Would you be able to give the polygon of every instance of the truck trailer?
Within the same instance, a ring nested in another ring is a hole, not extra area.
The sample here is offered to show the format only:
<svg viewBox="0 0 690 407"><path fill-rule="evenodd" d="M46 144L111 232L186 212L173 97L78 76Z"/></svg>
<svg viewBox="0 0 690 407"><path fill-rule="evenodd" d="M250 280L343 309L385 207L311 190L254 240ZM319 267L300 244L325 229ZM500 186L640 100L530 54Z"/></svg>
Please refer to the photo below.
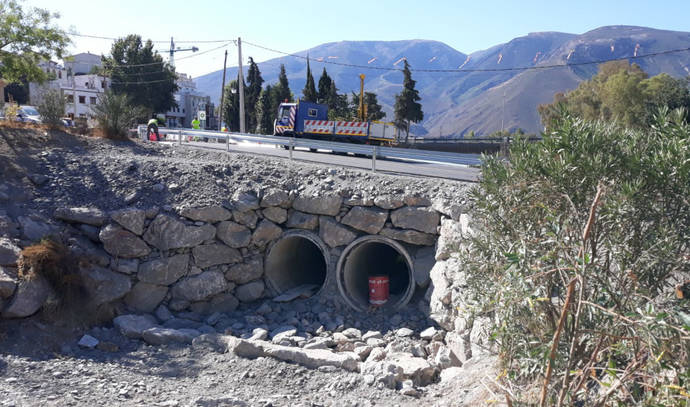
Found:
<svg viewBox="0 0 690 407"><path fill-rule="evenodd" d="M392 123L376 121L340 121L328 120L328 106L301 100L296 103L281 103L278 110L278 117L274 122L274 136L296 137L363 144L382 145L394 145L398 143L400 133L398 128Z"/></svg>

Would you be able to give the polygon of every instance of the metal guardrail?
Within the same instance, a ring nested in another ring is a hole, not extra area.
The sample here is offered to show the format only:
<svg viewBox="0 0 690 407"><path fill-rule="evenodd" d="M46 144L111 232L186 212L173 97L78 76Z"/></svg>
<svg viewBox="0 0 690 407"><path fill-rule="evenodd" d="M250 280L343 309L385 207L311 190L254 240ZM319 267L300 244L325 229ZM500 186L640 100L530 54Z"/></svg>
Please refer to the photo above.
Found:
<svg viewBox="0 0 690 407"><path fill-rule="evenodd" d="M299 147L313 149L329 150L334 152L358 154L372 157L372 171L376 171L376 158L382 158L397 159L401 160L447 164L472 165L480 165L481 161L476 155L401 148L387 147L299 138L277 136L257 135L240 133L174 128L159 128L159 134L165 134L167 140L176 141L181 144L190 141L189 137L196 137L219 140L225 140L228 152L231 141L247 141L288 147L289 151L289 156L292 161L294 148ZM146 133L147 127L142 125L137 127L137 133L142 140L147 140Z"/></svg>

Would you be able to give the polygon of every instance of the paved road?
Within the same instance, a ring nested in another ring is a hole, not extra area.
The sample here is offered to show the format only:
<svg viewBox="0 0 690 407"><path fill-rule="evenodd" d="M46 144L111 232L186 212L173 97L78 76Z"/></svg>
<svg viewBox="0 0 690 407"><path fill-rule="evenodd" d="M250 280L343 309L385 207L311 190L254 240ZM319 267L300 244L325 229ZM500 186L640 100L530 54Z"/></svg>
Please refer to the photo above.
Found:
<svg viewBox="0 0 690 407"><path fill-rule="evenodd" d="M479 169L461 165L424 162L416 162L379 158L376 162L376 168L377 172L396 173L469 181L476 181L480 173ZM341 166L368 169L372 168L372 158L356 157L349 155L337 155L327 151L321 151L314 153L298 148L293 151L293 159ZM266 145L244 142L229 145L231 151L244 152L281 157L289 157L289 151L270 145ZM186 142L182 145L198 148L226 150L226 143L202 142Z"/></svg>

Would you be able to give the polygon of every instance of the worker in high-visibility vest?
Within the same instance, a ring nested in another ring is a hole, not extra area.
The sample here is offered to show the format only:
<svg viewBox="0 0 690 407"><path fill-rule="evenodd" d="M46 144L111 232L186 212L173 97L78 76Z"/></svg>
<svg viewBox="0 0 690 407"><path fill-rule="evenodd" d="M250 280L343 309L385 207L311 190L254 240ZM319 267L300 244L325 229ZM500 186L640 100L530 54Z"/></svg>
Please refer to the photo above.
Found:
<svg viewBox="0 0 690 407"><path fill-rule="evenodd" d="M191 124L192 124L192 128L197 130L200 129L200 122L196 116L192 121Z"/></svg>
<svg viewBox="0 0 690 407"><path fill-rule="evenodd" d="M158 121L155 115L153 115L151 119L148 121L147 126L147 136L148 140L154 141L153 137L155 134L155 141L160 141L160 138L158 126Z"/></svg>

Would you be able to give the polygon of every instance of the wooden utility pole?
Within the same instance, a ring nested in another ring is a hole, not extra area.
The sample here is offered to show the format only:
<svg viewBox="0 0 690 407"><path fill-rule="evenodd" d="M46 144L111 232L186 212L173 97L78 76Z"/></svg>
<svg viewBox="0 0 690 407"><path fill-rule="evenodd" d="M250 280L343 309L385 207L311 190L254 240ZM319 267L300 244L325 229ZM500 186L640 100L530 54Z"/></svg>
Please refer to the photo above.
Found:
<svg viewBox="0 0 690 407"><path fill-rule="evenodd" d="M227 51L226 49L225 51L224 65L223 72L222 86L221 93L220 103L219 110L219 114L218 129L220 132L222 124L223 120L223 112L224 94L226 75Z"/></svg>
<svg viewBox="0 0 690 407"><path fill-rule="evenodd" d="M246 133L245 120L244 92L243 74L242 65L241 39L238 36L237 47L238 45L239 77L238 79L239 83L239 113L240 129L240 133Z"/></svg>

